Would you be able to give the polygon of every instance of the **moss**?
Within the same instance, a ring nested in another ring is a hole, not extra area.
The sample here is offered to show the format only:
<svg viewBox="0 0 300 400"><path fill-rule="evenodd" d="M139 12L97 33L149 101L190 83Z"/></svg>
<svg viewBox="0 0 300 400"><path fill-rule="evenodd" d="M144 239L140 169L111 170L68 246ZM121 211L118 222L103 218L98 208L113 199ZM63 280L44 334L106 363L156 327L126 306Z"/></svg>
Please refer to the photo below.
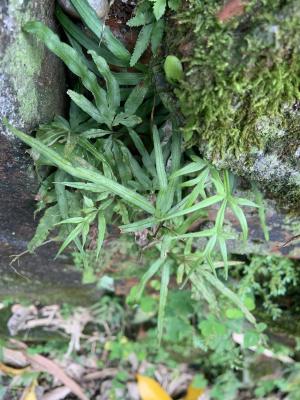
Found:
<svg viewBox="0 0 300 400"><path fill-rule="evenodd" d="M236 157L244 153L251 153L263 150L272 139L281 140L280 135L289 130L289 138L300 135L299 125L292 123L288 115L299 98L300 68L300 53L299 49L300 33L299 28L300 9L298 1L263 0L250 2L245 13L224 23L219 22L216 16L223 3L219 0L190 0L176 18L179 26L179 35L186 38L180 49L192 44L192 52L183 59L185 63L185 78L177 91L182 110L186 118L185 135L187 140L196 135L200 144L205 142L208 152L212 153L214 159L222 158L228 151ZM170 38L172 51L179 47L177 43Z"/></svg>

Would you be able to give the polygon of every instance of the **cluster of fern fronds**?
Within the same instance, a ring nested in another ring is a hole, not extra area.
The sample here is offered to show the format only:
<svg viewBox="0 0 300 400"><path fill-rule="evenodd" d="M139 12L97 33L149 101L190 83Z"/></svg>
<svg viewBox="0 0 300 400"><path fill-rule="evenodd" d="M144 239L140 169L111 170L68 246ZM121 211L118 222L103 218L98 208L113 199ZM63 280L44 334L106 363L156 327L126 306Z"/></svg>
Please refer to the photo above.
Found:
<svg viewBox="0 0 300 400"><path fill-rule="evenodd" d="M53 123L39 127L35 138L10 127L15 135L32 148L32 155L38 168L47 166L47 174L43 179L38 196L39 200L38 211L45 209L36 233L29 245L29 250L33 251L44 243L51 231L56 232L62 243L58 255L72 244L77 248L87 269L88 260L86 251L94 249L96 257L100 256L108 224L118 225L122 234L133 235L143 239L142 250L153 249L154 258L136 290L135 299L140 297L148 281L156 274L161 275L160 300L158 326L159 339L163 333L163 320L169 282L172 273L176 273L178 282L182 284L189 281L194 289L210 303L214 302L214 290L219 291L243 311L248 320L255 323L243 300L228 289L219 277L220 273L226 280L230 263L227 248L228 239L238 239L230 231L230 226L226 219L226 210L230 208L240 223L243 241L247 239L248 229L243 207L257 207L252 201L234 196L234 177L227 171L219 172L193 150L183 151L181 132L177 120L162 101L163 94L155 89L155 72L151 67L137 63L143 51L138 42L132 56L128 51L99 20L85 0L71 0L90 32L86 34L77 26L58 8L57 15L67 34L70 44L63 43L48 27L39 22L30 22L24 28L26 32L33 34L43 41L50 50L60 57L78 79L77 87L68 91L71 101L69 121L58 116ZM217 210L214 224L200 230L191 229L195 221L206 216L212 206ZM152 50L157 49L158 22L153 20L151 28L146 25L141 30L152 39ZM131 21L130 25L136 25L142 14L140 11ZM135 64L135 70L128 69Z"/></svg>

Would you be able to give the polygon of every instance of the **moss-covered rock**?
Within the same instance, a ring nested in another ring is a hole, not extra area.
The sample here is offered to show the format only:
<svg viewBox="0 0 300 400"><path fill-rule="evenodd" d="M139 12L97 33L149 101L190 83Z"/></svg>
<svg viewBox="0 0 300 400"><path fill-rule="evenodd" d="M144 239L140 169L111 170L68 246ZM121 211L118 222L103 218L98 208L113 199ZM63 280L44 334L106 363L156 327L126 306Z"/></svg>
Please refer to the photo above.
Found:
<svg viewBox="0 0 300 400"><path fill-rule="evenodd" d="M178 36L174 35L174 25L169 27L169 40L171 51L179 53L185 65L185 77L176 92L186 119L184 131L187 142L197 143L204 155L221 168L229 168L239 174L261 183L263 187L289 206L299 207L300 189L300 115L299 107L300 91L300 30L300 3L296 0L270 0L250 1L245 9L239 9L237 14L243 14L228 19L220 18L223 13L223 0L192 0L185 3L183 11L176 17L179 37L184 38L178 48Z"/></svg>

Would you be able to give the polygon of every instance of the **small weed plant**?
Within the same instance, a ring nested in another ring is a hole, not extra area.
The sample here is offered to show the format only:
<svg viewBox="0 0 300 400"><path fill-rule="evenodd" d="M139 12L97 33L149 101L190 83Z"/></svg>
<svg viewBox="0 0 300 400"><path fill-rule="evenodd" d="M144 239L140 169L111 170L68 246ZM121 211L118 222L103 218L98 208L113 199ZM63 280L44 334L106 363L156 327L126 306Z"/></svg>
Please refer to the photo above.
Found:
<svg viewBox="0 0 300 400"><path fill-rule="evenodd" d="M174 113L173 105L166 100L164 91L158 89L157 82L161 77L161 60L146 66L138 62L150 42L153 53L156 53L163 33L163 21L161 17L165 9L165 2L154 1L154 17L151 3L143 2L138 7L135 15L129 22L130 26L143 25L132 55L98 18L85 0L71 0L90 33L85 33L57 7L57 17L64 28L70 44L64 43L47 27L38 21L25 24L24 30L42 40L49 49L61 59L78 79L74 89L67 92L71 100L69 119L57 117L51 124L40 126L34 138L10 126L11 131L32 149L31 153L42 180L38 196L38 211L44 211L35 235L28 247L31 253L46 241L50 232L55 232L61 243L58 256L71 244L77 248L85 268L90 268L87 252L94 250L97 259L100 255L109 225L117 225L123 235L133 235L145 256L150 252L152 259L138 286L131 291L129 301L138 302L149 280L157 275L161 277L158 317L158 336L161 341L170 279L174 275L182 288L189 282L195 296L204 299L211 308L218 308L217 296L224 297L242 312L252 324L256 323L243 296L238 296L223 282L227 279L229 266L236 263L231 261L227 249L229 240L247 240L248 228L243 207L258 207L251 200L234 196L235 177L227 171L219 171L199 156L196 149L184 149L178 115ZM229 208L240 223L242 239L233 234L225 215ZM214 224L207 226L197 224L213 209L216 214ZM175 8L172 1L168 7Z"/></svg>

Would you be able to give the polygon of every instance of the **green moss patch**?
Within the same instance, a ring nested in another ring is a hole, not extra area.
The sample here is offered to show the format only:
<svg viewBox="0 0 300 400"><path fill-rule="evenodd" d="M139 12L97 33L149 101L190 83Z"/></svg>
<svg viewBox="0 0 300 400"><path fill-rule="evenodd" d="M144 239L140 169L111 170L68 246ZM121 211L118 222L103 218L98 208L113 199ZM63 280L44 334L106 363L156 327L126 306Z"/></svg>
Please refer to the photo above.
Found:
<svg viewBox="0 0 300 400"><path fill-rule="evenodd" d="M300 40L300 9L298 1L263 0L250 2L243 15L231 19L226 22L219 22L216 15L224 3L219 0L191 0L177 17L180 38L183 34L187 41L180 48L193 48L185 58L185 78L182 82L180 88L176 91L187 122L184 128L186 139L195 138L208 144L208 151L218 158L229 152L237 157L242 153L263 149L272 134L269 130L261 129L258 125L267 120L279 121L285 125L287 107L292 108L299 98L300 56L299 44ZM293 130L293 134L299 134L299 129Z"/></svg>

